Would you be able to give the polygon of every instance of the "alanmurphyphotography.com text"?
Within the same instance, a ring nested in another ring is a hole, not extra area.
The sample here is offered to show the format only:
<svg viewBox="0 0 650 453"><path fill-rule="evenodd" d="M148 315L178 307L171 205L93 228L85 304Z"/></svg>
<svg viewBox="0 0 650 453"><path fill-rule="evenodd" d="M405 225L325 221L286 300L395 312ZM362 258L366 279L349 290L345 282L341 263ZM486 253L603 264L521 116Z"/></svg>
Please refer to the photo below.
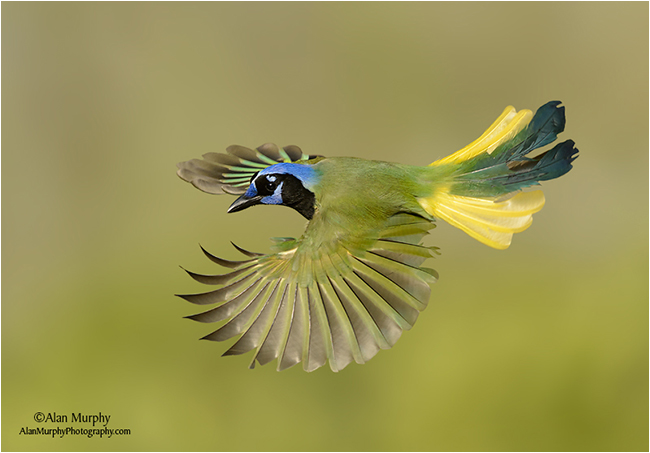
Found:
<svg viewBox="0 0 650 453"><path fill-rule="evenodd" d="M33 418L35 422L51 425L68 424L68 426L41 426L35 427L25 426L20 429L19 435L38 435L49 436L53 438L62 438L66 436L84 436L90 438L94 437L105 438L110 438L114 435L119 436L131 435L131 430L128 428L109 428L108 425L111 419L111 415L100 412L95 414L84 414L80 412L75 412L68 414L64 414L53 412L44 413L42 412L36 412ZM83 426L69 426L73 424Z"/></svg>

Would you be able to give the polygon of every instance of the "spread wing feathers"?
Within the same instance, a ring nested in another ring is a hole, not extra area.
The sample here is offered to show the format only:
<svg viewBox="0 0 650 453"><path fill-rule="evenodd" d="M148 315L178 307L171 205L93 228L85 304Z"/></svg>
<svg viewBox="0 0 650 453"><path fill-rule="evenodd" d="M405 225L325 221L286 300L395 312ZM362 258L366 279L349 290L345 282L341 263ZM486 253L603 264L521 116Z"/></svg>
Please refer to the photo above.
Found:
<svg viewBox="0 0 650 453"><path fill-rule="evenodd" d="M177 173L179 177L205 192L213 194L220 194L227 193L236 195L243 194L250 183L252 177L261 170L271 165L279 163L303 162L322 156L308 155L295 145L286 146L280 149L275 144L267 143L254 150L238 145L232 145L226 149L228 154L210 152L203 155L203 160L195 159L177 164L178 169Z"/></svg>
<svg viewBox="0 0 650 453"><path fill-rule="evenodd" d="M339 243L336 250L326 254L318 252L309 260L297 259L303 252L300 240L285 238L279 240L278 253L266 255L255 254L236 247L250 258L242 261L225 260L204 252L210 260L233 271L222 275L203 275L187 272L195 280L208 285L221 285L218 289L204 293L178 296L197 305L218 304L213 309L188 317L194 320L207 323L226 321L221 327L203 338L220 342L239 335L239 339L223 355L241 354L254 350L251 367L257 362L263 365L277 359L277 370L284 370L302 361L305 371L313 371L329 361L332 371L339 371L352 362L365 363L380 350L392 347L403 331L411 328L429 300L430 285L437 280L437 272L420 266L424 260L438 253L437 248L420 246L420 241L434 225L423 219L406 213L393 216L371 248L364 252L353 252Z"/></svg>

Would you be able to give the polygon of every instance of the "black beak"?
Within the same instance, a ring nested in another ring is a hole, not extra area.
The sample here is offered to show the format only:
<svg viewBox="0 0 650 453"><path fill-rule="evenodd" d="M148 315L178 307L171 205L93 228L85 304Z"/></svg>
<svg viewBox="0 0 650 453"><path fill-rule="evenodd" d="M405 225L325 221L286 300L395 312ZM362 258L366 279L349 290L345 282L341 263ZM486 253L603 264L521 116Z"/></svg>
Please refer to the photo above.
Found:
<svg viewBox="0 0 650 453"><path fill-rule="evenodd" d="M249 207L260 203L262 196L247 197L245 194L240 196L237 200L231 204L227 211L229 213L240 211Z"/></svg>

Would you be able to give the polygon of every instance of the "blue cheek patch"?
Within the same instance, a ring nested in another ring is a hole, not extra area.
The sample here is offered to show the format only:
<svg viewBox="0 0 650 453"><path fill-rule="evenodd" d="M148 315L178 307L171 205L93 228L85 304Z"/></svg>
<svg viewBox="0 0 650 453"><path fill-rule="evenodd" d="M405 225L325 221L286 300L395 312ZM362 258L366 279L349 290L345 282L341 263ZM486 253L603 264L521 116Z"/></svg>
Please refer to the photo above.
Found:
<svg viewBox="0 0 650 453"><path fill-rule="evenodd" d="M244 195L248 198L252 198L258 195L257 190L255 186L255 184L251 184L247 190Z"/></svg>
<svg viewBox="0 0 650 453"><path fill-rule="evenodd" d="M263 204L272 205L279 205L283 204L283 201L281 193L282 191L283 182L276 187L276 188L273 194L274 195L266 196L259 201Z"/></svg>

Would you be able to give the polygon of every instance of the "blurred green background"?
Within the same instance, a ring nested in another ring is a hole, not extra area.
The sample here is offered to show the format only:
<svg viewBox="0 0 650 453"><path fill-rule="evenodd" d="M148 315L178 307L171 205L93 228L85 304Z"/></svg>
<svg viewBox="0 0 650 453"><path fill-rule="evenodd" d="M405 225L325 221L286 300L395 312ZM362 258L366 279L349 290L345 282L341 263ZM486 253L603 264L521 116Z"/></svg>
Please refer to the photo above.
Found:
<svg viewBox="0 0 650 453"><path fill-rule="evenodd" d="M6 3L2 3L2 450L648 450L648 3ZM560 139L574 138L582 154L569 175L544 184L547 202L530 229L516 237L507 252L493 250L442 223L427 240L444 254L429 265L441 273L428 308L392 350L381 352L365 366L353 364L337 375L324 367L309 375L297 367L278 374L272 365L248 371L250 356L219 358L229 345L196 341L214 328L181 318L200 311L172 294L204 291L177 266L204 273L222 272L201 254L198 242L220 257L237 258L229 240L255 251L269 251L269 236L300 236L305 220L287 208L261 207L226 216L232 198L206 195L175 177L175 163L238 144L254 147L266 142L300 145L307 153L353 156L425 165L460 148L477 138L508 104L532 109L557 98L567 106L567 129ZM131 428L131 436L106 438L22 436L21 427L57 427L33 422L36 412L111 414L110 428Z"/></svg>

